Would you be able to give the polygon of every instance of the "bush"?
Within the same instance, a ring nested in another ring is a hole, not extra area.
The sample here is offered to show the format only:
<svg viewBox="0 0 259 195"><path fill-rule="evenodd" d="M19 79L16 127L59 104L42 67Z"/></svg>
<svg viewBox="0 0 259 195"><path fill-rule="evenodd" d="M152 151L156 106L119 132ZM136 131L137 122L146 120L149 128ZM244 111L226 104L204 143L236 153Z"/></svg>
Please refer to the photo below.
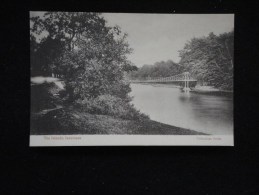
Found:
<svg viewBox="0 0 259 195"><path fill-rule="evenodd" d="M131 97L130 99L128 95L131 91L131 90L129 82L128 82L124 80L122 80L122 81L114 83L112 87L111 85L109 92L108 90L108 94L110 94L110 95L118 97L124 100L129 102L130 100L131 102Z"/></svg>
<svg viewBox="0 0 259 195"><path fill-rule="evenodd" d="M77 106L81 108L86 112L96 114L100 114L109 115L125 119L134 120L143 120L148 119L148 116L141 113L137 110L135 109L133 105L126 101L120 98L110 95L101 95L96 98L92 99L88 99L80 100L77 101Z"/></svg>
<svg viewBox="0 0 259 195"><path fill-rule="evenodd" d="M31 111L36 112L46 109L55 108L55 97L52 95L59 91L58 87L53 83L45 83L41 84L33 85L31 87Z"/></svg>

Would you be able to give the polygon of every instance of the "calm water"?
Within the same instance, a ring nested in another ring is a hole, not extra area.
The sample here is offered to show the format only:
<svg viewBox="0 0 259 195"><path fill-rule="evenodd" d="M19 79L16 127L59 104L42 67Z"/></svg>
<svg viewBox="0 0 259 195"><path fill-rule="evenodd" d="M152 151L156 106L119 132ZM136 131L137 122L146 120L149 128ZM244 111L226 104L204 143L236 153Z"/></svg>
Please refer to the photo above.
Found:
<svg viewBox="0 0 259 195"><path fill-rule="evenodd" d="M233 101L232 97L228 97L211 95L188 93L181 92L179 88L173 88L166 86L157 86L137 84L131 84L132 91L130 96L134 96L133 102L136 108L142 112L148 114L152 120L175 126L191 129L210 134L223 135L228 135L233 133Z"/></svg>

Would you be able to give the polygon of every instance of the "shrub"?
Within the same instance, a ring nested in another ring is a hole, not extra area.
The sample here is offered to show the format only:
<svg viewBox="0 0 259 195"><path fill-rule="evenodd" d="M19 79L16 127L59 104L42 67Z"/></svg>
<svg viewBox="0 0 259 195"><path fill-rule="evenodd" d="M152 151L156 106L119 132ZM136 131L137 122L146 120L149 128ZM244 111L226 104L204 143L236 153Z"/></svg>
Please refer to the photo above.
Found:
<svg viewBox="0 0 259 195"><path fill-rule="evenodd" d="M120 98L110 95L101 95L96 98L90 99L78 100L77 102L77 106L84 110L86 112L96 114L100 114L109 115L125 119L134 120L143 120L148 119L148 116L141 113L137 110L135 109L133 105L126 101Z"/></svg>
<svg viewBox="0 0 259 195"><path fill-rule="evenodd" d="M40 111L44 109L48 109L55 108L57 104L61 104L61 99L58 97L60 93L64 91L63 89L62 89L54 83L49 83L45 82L45 83L33 85L31 85L31 111L36 112Z"/></svg>
<svg viewBox="0 0 259 195"><path fill-rule="evenodd" d="M126 101L131 101L131 97L130 99L128 95L131 91L131 90L129 82L128 82L124 80L122 80L122 81L114 83L110 88L108 92L109 95L110 93L110 95L118 97Z"/></svg>
<svg viewBox="0 0 259 195"><path fill-rule="evenodd" d="M53 83L42 83L44 84L32 85L31 88L31 111L35 111L36 112L42 110L42 109L55 108L55 102L54 104L55 99L53 95L53 94L57 92L57 86Z"/></svg>

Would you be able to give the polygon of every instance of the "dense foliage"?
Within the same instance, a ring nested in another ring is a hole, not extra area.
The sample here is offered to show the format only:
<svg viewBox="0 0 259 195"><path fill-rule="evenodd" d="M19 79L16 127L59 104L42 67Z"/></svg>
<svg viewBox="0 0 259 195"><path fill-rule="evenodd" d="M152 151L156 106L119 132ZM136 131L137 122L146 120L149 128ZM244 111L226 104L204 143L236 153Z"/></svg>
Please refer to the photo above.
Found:
<svg viewBox="0 0 259 195"><path fill-rule="evenodd" d="M196 76L198 80L207 85L210 85L218 88L233 90L233 59L234 51L233 47L234 41L234 32L232 32L221 34L217 36L211 33L206 37L194 38L185 45L184 49L180 51L180 58L181 56L180 64L184 67L185 71L189 71L192 75Z"/></svg>
<svg viewBox="0 0 259 195"><path fill-rule="evenodd" d="M102 114L109 115L117 117L124 119L135 120L144 120L149 118L144 114L140 113L139 111L134 108L134 106L123 99L110 95L101 95L96 98L80 100L76 101L81 109L90 113L98 114Z"/></svg>
<svg viewBox="0 0 259 195"><path fill-rule="evenodd" d="M179 51L180 61L179 63L175 63L169 59L167 62L158 62L153 65L143 65L140 69L129 74L130 79L137 79L144 80L149 78L164 77L172 76L186 71L191 73L192 77L198 78L198 84L213 86L220 89L233 90L233 74L234 38L234 31L228 33L224 33L217 36L211 33L206 37L194 38L187 42L182 50Z"/></svg>
<svg viewBox="0 0 259 195"><path fill-rule="evenodd" d="M101 114L110 115L126 119L144 119L148 117L140 113L130 103L131 99L128 94L131 90L129 84L124 78L125 73L138 69L131 62L127 60L127 56L132 51L127 42L127 34L122 33L119 26L109 27L103 17L99 13L71 12L47 12L41 17L31 17L31 72L32 76L39 75L51 76L53 73L61 76L65 84L65 90L60 91L60 97L64 100L64 105L74 105L74 108L78 108L85 112L96 114ZM44 92L41 88L35 93L44 94L45 101L49 102L51 94Z"/></svg>
<svg viewBox="0 0 259 195"><path fill-rule="evenodd" d="M120 97L127 100L130 90L129 84L124 81L123 76L125 71L130 71L137 68L131 62L127 60L127 55L131 53L131 49L126 40L127 34L123 34L118 26L111 27L107 26L106 22L100 14L96 13L74 12L46 12L43 17L31 17L31 59L32 75L40 74L43 75L49 75L52 73L62 75L65 81L66 90L69 101L75 101L78 99L87 99L97 97L104 94L108 94ZM37 37L44 37L38 40Z"/></svg>

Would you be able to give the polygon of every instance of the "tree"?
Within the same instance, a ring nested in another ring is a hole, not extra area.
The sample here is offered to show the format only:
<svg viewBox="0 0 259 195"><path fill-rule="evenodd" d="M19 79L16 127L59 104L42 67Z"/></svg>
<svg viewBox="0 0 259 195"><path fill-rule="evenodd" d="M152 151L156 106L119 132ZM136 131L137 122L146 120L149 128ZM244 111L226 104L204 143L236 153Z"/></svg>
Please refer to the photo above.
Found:
<svg viewBox="0 0 259 195"><path fill-rule="evenodd" d="M179 54L181 58L180 63L184 68L186 72L187 71L191 72L199 81L204 82L215 87L225 89L233 89L233 38L234 34L232 30L232 32L222 34L217 36L211 33L206 37L194 38L185 45L184 49L179 51Z"/></svg>
<svg viewBox="0 0 259 195"><path fill-rule="evenodd" d="M31 46L31 69L32 75L42 75L49 76L53 73L56 73L57 69L57 68L54 63L55 59L56 59L61 55L64 50L64 43L57 39L54 39L50 37L49 36L42 39L40 43L38 43L34 40L36 40L32 35Z"/></svg>
<svg viewBox="0 0 259 195"><path fill-rule="evenodd" d="M44 50L44 45L48 39L59 42L63 44L57 55L53 56L50 61L45 60L45 64L49 69L57 71L64 77L67 94L70 100L74 101L78 99L93 98L103 94L110 94L119 96L122 98L126 98L130 90L129 84L123 81L123 75L124 71L130 71L136 68L131 62L127 60L127 55L131 53L132 50L126 40L127 34L123 34L118 26L111 27L107 26L105 19L98 13L72 12L48 12L44 14L43 18L37 17L32 17L31 20L33 24L31 30L31 34L35 36L39 36L43 34L47 34L47 38L40 43L40 48ZM119 90L124 89L123 93Z"/></svg>

